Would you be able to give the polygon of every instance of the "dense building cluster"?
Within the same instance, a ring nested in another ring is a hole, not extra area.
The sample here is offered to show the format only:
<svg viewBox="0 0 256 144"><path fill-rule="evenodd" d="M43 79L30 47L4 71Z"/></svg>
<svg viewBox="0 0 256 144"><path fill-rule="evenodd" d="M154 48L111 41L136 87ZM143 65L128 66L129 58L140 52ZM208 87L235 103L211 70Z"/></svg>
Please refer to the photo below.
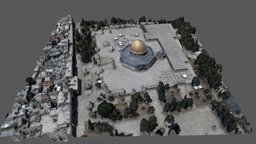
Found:
<svg viewBox="0 0 256 144"><path fill-rule="evenodd" d="M71 133L71 113L70 109L72 102L72 92L80 93L78 82L78 78L74 75L73 42L73 22L71 16L68 16L63 18L58 22L55 30L51 33L49 41L43 50L43 54L38 61L34 70L34 74L26 79L27 86L20 91L17 95L11 112L6 115L6 119L4 123L1 127L1 135L14 136L16 140L34 136L40 136L47 133L57 141L67 140L66 134Z"/></svg>

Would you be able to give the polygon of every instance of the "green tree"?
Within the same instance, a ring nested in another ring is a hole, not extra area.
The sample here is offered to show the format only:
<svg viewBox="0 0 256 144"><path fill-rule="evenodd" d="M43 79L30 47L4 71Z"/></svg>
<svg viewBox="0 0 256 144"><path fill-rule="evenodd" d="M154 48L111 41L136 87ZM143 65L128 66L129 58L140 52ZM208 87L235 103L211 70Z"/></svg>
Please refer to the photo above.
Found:
<svg viewBox="0 0 256 144"><path fill-rule="evenodd" d="M92 57L95 53L95 49L96 45L94 41L92 39L91 32L89 28L90 23L95 23L93 22L84 21L82 25L81 26L81 35L83 35L79 37L81 37L79 42L78 43L78 47L81 49L79 49L81 57L81 61L85 63L88 63L92 61L91 59Z"/></svg>
<svg viewBox="0 0 256 144"><path fill-rule="evenodd" d="M144 97L145 102L147 103L151 103L152 101L152 100L149 94L147 93L149 92L145 92Z"/></svg>
<svg viewBox="0 0 256 144"><path fill-rule="evenodd" d="M97 111L100 116L104 118L108 118L112 120L113 121L120 120L122 119L121 112L118 110L116 108L112 103L108 103L105 101L102 102L102 103L98 105Z"/></svg>
<svg viewBox="0 0 256 144"><path fill-rule="evenodd" d="M80 26L85 26L86 21L85 21L83 17L80 24Z"/></svg>
<svg viewBox="0 0 256 144"><path fill-rule="evenodd" d="M168 103L165 103L163 110L165 112L169 112L171 107L171 104L167 102Z"/></svg>
<svg viewBox="0 0 256 144"><path fill-rule="evenodd" d="M146 22L146 18L147 17L143 16L139 18L139 22Z"/></svg>
<svg viewBox="0 0 256 144"><path fill-rule="evenodd" d="M205 51L201 51L203 52L199 55L194 63L196 65L196 69L195 69L200 77L202 77L206 79L211 89L212 88L217 89L218 87L222 85L222 76L221 74L222 70L222 66L220 64L216 64L216 63L215 59L210 57L208 53Z"/></svg>
<svg viewBox="0 0 256 144"><path fill-rule="evenodd" d="M150 131L153 131L158 125L157 121L157 117L154 115L149 117L150 127Z"/></svg>
<svg viewBox="0 0 256 144"><path fill-rule="evenodd" d="M220 64L216 64L215 66L218 72L221 73L223 69L222 65Z"/></svg>
<svg viewBox="0 0 256 144"><path fill-rule="evenodd" d="M147 112L149 114L153 114L155 110L156 109L152 106L149 106Z"/></svg>
<svg viewBox="0 0 256 144"><path fill-rule="evenodd" d="M140 131L143 132L150 132L150 122L144 118L143 118L140 123Z"/></svg>
<svg viewBox="0 0 256 144"><path fill-rule="evenodd" d="M136 94L131 95L131 99L132 103L137 103L135 104L141 103L143 99L140 93L138 92L134 93Z"/></svg>
<svg viewBox="0 0 256 144"><path fill-rule="evenodd" d="M168 114L167 116L166 114L165 121L171 124L174 124L174 120L175 122L174 117L174 116L170 114Z"/></svg>
<svg viewBox="0 0 256 144"><path fill-rule="evenodd" d="M75 34L75 38L76 42L79 42L81 40L81 36L78 30L79 29L76 29Z"/></svg>
<svg viewBox="0 0 256 144"><path fill-rule="evenodd" d="M112 126L106 122L97 122L96 124L95 122L95 127L101 132L109 132L111 136L111 134L112 134L114 129L113 126Z"/></svg>
<svg viewBox="0 0 256 144"><path fill-rule="evenodd" d="M31 85L35 84L35 82L33 78L29 77L26 78L26 83L31 86Z"/></svg>
<svg viewBox="0 0 256 144"><path fill-rule="evenodd" d="M191 85L192 83L192 86L199 86L200 85L200 81L198 77L193 77L192 81Z"/></svg>
<svg viewBox="0 0 256 144"><path fill-rule="evenodd" d="M163 83L163 82L160 81L158 86L157 89L158 94L159 98L160 101L165 103L166 101L165 91L165 87Z"/></svg>
<svg viewBox="0 0 256 144"><path fill-rule="evenodd" d="M92 131L94 130L94 125L89 119L88 121L88 129Z"/></svg>
<svg viewBox="0 0 256 144"><path fill-rule="evenodd" d="M111 23L113 24L117 24L117 19L114 17L111 18Z"/></svg>
<svg viewBox="0 0 256 144"><path fill-rule="evenodd" d="M165 84L164 88L165 86L165 90L169 90L170 87L169 84Z"/></svg>
<svg viewBox="0 0 256 144"><path fill-rule="evenodd" d="M52 40L51 43L52 46L56 46L57 44L56 40Z"/></svg>
<svg viewBox="0 0 256 144"><path fill-rule="evenodd" d="M105 101L102 102L102 103L98 105L97 111L100 116L104 118L109 118L109 117L114 109L115 109L115 106L113 104L109 103L108 103Z"/></svg>

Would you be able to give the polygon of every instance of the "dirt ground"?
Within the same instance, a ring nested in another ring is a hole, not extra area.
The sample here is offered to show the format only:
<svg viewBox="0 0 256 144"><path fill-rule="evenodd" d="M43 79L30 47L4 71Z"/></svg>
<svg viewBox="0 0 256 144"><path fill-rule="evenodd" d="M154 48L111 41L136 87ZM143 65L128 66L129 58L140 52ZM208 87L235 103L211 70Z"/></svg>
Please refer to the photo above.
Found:
<svg viewBox="0 0 256 144"><path fill-rule="evenodd" d="M119 104L115 104L115 106L121 113L122 116L124 113L124 109L129 106L128 105L127 103L117 103Z"/></svg>
<svg viewBox="0 0 256 144"><path fill-rule="evenodd" d="M137 110L138 114L141 116L147 115L147 110L149 106L148 104L142 103L140 104L139 105L139 106Z"/></svg>
<svg viewBox="0 0 256 144"><path fill-rule="evenodd" d="M178 101L182 100L182 97L180 92L177 88L173 87L170 87L168 91L167 89L165 93L166 94L166 98L167 102L171 102L173 97L175 97Z"/></svg>
<svg viewBox="0 0 256 144"><path fill-rule="evenodd" d="M206 95L212 95L210 94L205 94L204 90L206 89L202 89L198 91L198 95L195 94L195 92L191 92L190 95L190 97L193 98L194 105L196 105L198 107L203 107L209 104L212 100L207 99Z"/></svg>

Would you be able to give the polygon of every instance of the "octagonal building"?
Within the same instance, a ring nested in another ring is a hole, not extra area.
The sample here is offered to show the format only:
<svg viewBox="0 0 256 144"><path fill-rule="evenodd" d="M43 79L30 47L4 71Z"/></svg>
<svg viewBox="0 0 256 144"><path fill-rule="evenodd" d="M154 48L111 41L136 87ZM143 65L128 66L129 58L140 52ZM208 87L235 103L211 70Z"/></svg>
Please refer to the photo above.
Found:
<svg viewBox="0 0 256 144"><path fill-rule="evenodd" d="M121 55L120 60L124 65L125 66L133 70L137 71L146 70L150 68L154 63L156 60L155 54L154 53L151 47L147 46L143 41L138 39L138 40L133 41L132 43L127 45L121 52Z"/></svg>

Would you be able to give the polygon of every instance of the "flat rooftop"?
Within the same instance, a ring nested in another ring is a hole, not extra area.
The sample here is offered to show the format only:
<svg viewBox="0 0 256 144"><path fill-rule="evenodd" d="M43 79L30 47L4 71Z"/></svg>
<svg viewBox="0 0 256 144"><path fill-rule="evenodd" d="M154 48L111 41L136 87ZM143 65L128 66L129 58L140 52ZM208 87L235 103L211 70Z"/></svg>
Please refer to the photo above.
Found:
<svg viewBox="0 0 256 144"><path fill-rule="evenodd" d="M176 38L176 34L174 30L170 24L160 24L158 25L145 25L143 29L145 29L144 31L144 35L146 40L158 40L158 41L162 48L166 53L168 59L174 71L180 70L184 70L188 69L188 60L183 51L178 39L174 38L175 36Z"/></svg>

